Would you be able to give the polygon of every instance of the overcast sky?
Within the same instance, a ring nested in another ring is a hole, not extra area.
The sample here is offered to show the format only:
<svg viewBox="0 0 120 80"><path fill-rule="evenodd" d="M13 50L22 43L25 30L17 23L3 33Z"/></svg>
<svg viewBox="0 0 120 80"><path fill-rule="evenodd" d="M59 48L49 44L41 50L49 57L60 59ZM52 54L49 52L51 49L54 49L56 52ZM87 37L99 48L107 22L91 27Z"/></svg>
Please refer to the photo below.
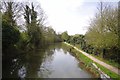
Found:
<svg viewBox="0 0 120 80"><path fill-rule="evenodd" d="M87 26L89 26L90 18L93 18L95 15L97 9L98 3L99 1L103 1L101 0L22 0L23 1L36 1L40 3L48 18L47 19L47 26L52 26L53 29L57 32L69 31L68 32L69 35L78 34L85 34L87 30ZM102 0L105 2L117 2L120 0ZM21 1L19 0L17 0L19 1Z"/></svg>
<svg viewBox="0 0 120 80"><path fill-rule="evenodd" d="M86 31L86 26L88 26L90 18L91 18L95 15L94 14L96 7L96 2L85 2L82 0L39 0L37 1L41 3L41 6L44 10L48 17L48 24L50 25L58 32L68 31L68 34L72 35L73 34L84 34Z"/></svg>
<svg viewBox="0 0 120 80"><path fill-rule="evenodd" d="M68 31L68 34L72 35L75 34L85 34L86 30L87 32L87 27L89 24L90 18L94 17L98 5L98 1L101 1L99 0L92 0L88 1L84 0L38 0L36 1L40 2L41 6L44 10L48 17L48 25L50 25L58 32ZM118 2L118 0L105 0L108 1L114 1Z"/></svg>

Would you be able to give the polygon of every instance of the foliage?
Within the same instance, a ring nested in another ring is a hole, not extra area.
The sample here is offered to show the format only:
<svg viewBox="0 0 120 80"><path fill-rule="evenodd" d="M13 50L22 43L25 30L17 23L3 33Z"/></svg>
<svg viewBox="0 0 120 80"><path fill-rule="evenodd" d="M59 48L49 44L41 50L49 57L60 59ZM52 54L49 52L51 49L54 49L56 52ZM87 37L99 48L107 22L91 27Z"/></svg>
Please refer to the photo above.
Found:
<svg viewBox="0 0 120 80"><path fill-rule="evenodd" d="M60 36L57 36L57 35L53 28L52 27L48 27L44 26L44 22L46 18L44 12L41 7L33 3L23 3L25 4L14 2L3 2L2 5L1 13L3 18L2 17L2 22L3 26L2 24L3 40L3 47L4 45L3 49L6 50L7 50L6 47L7 48L9 49L12 46L10 45L15 46L19 49L23 50L23 51L36 49L44 46L48 44L56 42L61 41L61 40ZM26 21L22 24L20 25L23 25L18 27L18 25L17 20L20 16L23 21L23 19ZM19 28L23 29L20 33ZM25 27L24 29L22 28ZM22 18L23 16L24 18ZM8 47L9 45L9 48L8 48Z"/></svg>
<svg viewBox="0 0 120 80"><path fill-rule="evenodd" d="M67 41L69 39L69 35L68 35L67 31L66 31L62 33L61 36L61 37L63 41Z"/></svg>
<svg viewBox="0 0 120 80"><path fill-rule="evenodd" d="M90 27L88 31L85 36L86 36L86 39L87 43L95 47L100 48L110 48L110 46L117 46L118 48L118 42L117 44L118 40L117 27L118 26L117 23L117 10L115 9L109 8L111 7L107 7L103 10L104 14L103 12L102 17L100 17L100 13L98 13L96 17L91 21ZM102 20L102 24L101 22Z"/></svg>
<svg viewBox="0 0 120 80"><path fill-rule="evenodd" d="M42 29L42 33L44 37L45 44L48 44L52 43L59 42L61 41L60 36L57 35L53 28L49 26L50 27L43 27Z"/></svg>
<svg viewBox="0 0 120 80"><path fill-rule="evenodd" d="M91 22L88 30L86 34L84 35L80 35L78 34L70 36L68 34L69 38L69 39L65 41L76 46L78 46L78 48L80 48L86 52L90 54L94 54L102 58L119 63L120 58L118 57L120 49L118 43L119 38L118 23L118 12L117 7L112 7L111 5L105 4L103 5L102 1L101 3L100 1L100 5L98 9L99 10L98 13L97 12L95 16L92 20L91 18Z"/></svg>
<svg viewBox="0 0 120 80"><path fill-rule="evenodd" d="M111 60L111 59L116 61L117 62L120 58L117 57L117 55L120 55L118 53L120 49L119 50L118 41L119 36L118 33L118 9L117 7L113 7L110 5L103 5L103 2L100 3L100 8L94 19L91 20L90 26L88 31L85 35L85 39L87 44L93 46L91 47L95 47L93 48L97 50L97 49L100 51L96 53L100 53L103 58L106 58Z"/></svg>
<svg viewBox="0 0 120 80"><path fill-rule="evenodd" d="M28 49L26 49L29 43L29 39L30 40L28 35L27 32L21 32L20 35L20 39L18 43L17 44L18 48L25 51L26 50Z"/></svg>
<svg viewBox="0 0 120 80"><path fill-rule="evenodd" d="M6 7L6 11L2 13L2 49L4 54L6 53L4 52L16 46L16 43L19 41L20 37L20 33L18 29L18 25L17 27L14 17L15 19L16 15L17 14L13 13L13 8L12 7L16 4L14 4L11 2L7 2L4 4L8 5Z"/></svg>
<svg viewBox="0 0 120 80"><path fill-rule="evenodd" d="M116 80L119 80L120 76L119 78L119 75L111 71L97 63L92 60L86 56L79 52L78 51L78 50L71 48L72 53L74 53L80 62L86 66L86 67L91 69L89 70L93 72L96 70L93 69L91 64L94 62L103 72L112 78ZM68 45L66 45L69 47L72 47ZM97 75L97 73L94 74Z"/></svg>
<svg viewBox="0 0 120 80"><path fill-rule="evenodd" d="M10 25L8 24L5 23L7 22L2 21L2 41L3 49L4 49L15 44L19 41L20 35L20 34L19 30L18 30Z"/></svg>

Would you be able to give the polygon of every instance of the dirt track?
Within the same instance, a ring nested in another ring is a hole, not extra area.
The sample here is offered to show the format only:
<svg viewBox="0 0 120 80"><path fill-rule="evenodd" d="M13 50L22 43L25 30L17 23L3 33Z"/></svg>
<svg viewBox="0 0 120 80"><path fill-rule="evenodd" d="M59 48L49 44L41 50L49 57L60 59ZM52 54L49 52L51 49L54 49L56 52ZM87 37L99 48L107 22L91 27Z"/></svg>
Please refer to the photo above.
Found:
<svg viewBox="0 0 120 80"><path fill-rule="evenodd" d="M65 42L64 43L66 44L73 47L75 49L83 54L95 62L103 66L113 72L115 72L115 73L120 75L120 70L119 69L108 64L104 62L99 60L85 52L81 50L76 47Z"/></svg>

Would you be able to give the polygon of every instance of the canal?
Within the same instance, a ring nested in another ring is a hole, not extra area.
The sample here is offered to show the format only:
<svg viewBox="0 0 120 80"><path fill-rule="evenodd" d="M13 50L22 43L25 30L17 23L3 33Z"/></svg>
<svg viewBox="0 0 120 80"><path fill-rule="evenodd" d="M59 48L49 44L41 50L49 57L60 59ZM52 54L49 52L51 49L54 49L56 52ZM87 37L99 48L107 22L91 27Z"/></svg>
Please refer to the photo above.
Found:
<svg viewBox="0 0 120 80"><path fill-rule="evenodd" d="M3 75L2 73L3 78L93 78L93 75L91 74L84 68L82 66L73 54L73 53L69 51L69 49L65 44L61 43L56 43L58 44L53 44L49 46L48 47L43 49L39 49L35 51L30 51L27 53L22 54L24 55L17 56L7 61L2 63L3 69Z"/></svg>

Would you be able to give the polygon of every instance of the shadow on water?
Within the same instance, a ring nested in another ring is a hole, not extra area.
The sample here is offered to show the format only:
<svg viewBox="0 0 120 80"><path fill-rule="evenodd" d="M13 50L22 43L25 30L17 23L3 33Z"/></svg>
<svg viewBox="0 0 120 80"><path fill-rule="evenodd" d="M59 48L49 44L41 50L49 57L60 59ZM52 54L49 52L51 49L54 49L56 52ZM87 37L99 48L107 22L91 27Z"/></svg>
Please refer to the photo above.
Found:
<svg viewBox="0 0 120 80"><path fill-rule="evenodd" d="M92 75L88 73L80 68L78 64L79 64L77 60L74 56L75 55L71 55L69 51L69 48L64 45L65 44L59 43L55 43L57 44L53 44L43 49L39 49L35 51L31 51L15 57L5 61L2 64L3 68L2 75L3 78L71 78L76 78L85 77L90 78L91 76Z"/></svg>

